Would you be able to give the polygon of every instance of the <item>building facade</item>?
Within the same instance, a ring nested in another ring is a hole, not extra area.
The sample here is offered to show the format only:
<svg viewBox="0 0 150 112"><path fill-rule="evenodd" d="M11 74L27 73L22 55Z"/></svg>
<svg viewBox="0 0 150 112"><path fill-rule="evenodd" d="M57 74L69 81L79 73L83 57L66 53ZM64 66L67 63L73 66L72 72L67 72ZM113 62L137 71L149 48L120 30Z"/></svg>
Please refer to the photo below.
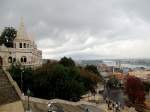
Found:
<svg viewBox="0 0 150 112"><path fill-rule="evenodd" d="M13 42L13 48L9 48L4 45L1 45L0 48L0 67L4 67L8 68L13 63L19 63L24 66L34 67L39 66L42 64L42 51L38 49L37 50L37 46L33 38L27 34L23 21L23 19L21 19L20 25L18 31L17 30L17 35Z"/></svg>

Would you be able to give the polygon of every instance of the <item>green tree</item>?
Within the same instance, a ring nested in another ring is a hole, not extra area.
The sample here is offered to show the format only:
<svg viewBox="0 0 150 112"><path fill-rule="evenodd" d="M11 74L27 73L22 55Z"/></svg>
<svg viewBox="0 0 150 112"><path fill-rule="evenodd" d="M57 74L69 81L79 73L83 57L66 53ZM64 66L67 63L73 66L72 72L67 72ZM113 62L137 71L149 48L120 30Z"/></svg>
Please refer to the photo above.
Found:
<svg viewBox="0 0 150 112"><path fill-rule="evenodd" d="M63 99L70 100L74 97L75 97L79 99L81 95L83 95L85 92L84 86L80 80L80 75L78 69L74 68L76 67L69 68L71 67L66 67L60 64L48 64L50 65L45 65L41 68L37 69L34 73L34 92L35 96L45 98L59 98Z"/></svg>
<svg viewBox="0 0 150 112"><path fill-rule="evenodd" d="M60 59L59 63L67 67L74 67L75 66L75 62L70 58L64 57Z"/></svg>
<svg viewBox="0 0 150 112"><path fill-rule="evenodd" d="M86 65L85 69L89 71L94 73L95 74L99 75L99 72L96 66L94 65Z"/></svg>
<svg viewBox="0 0 150 112"><path fill-rule="evenodd" d="M13 41L15 38L17 34L16 28L15 30L13 27L5 27L5 28L2 33L0 37L0 45L4 44L6 47L13 47Z"/></svg>
<svg viewBox="0 0 150 112"><path fill-rule="evenodd" d="M96 88L98 81L99 83L99 77L92 72L88 71L81 67L81 68L75 66L71 66L74 64L67 64L67 66L58 62L54 63L47 63L39 67L34 70L28 68L24 68L23 77L23 89L25 94L28 88L32 91L34 97L45 98L45 99L58 98L67 100L71 100L75 101L79 100L81 96L85 94L89 91L91 91L93 94L95 91L95 86ZM20 64L16 65L12 65L10 72L15 80L16 80L19 86L20 86L21 71L22 71L19 65Z"/></svg>
<svg viewBox="0 0 150 112"><path fill-rule="evenodd" d="M106 86L106 88L109 89L117 89L121 88L121 82L114 76L113 76L107 81Z"/></svg>
<svg viewBox="0 0 150 112"><path fill-rule="evenodd" d="M21 88L21 73L22 75L22 81L23 79L22 84L24 93L26 93L28 88L31 89L32 87L33 81L32 83L33 79L32 81L33 76L32 78L33 71L30 67L26 68L21 65L20 63L15 63L17 64L12 64L9 70L10 73L12 77L17 83L20 88Z"/></svg>
<svg viewBox="0 0 150 112"><path fill-rule="evenodd" d="M145 93L146 91L149 95L150 87L150 82L143 82L144 86Z"/></svg>
<svg viewBox="0 0 150 112"><path fill-rule="evenodd" d="M80 74L82 78L82 81L85 87L86 91L89 91L93 93L94 92L96 87L97 87L97 84L100 80L100 78L96 75L94 73L90 72L87 70L83 68L80 69Z"/></svg>
<svg viewBox="0 0 150 112"><path fill-rule="evenodd" d="M100 82L98 83L104 83L104 79L102 75L100 73L95 65L86 65L85 69L89 71L90 72L94 73L95 75L99 76Z"/></svg>

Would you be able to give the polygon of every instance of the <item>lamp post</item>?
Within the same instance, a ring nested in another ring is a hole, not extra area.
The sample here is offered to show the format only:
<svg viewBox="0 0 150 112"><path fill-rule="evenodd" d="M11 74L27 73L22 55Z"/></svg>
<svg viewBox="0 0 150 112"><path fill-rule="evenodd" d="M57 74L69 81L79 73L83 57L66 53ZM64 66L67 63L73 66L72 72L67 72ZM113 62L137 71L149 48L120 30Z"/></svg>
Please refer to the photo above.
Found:
<svg viewBox="0 0 150 112"><path fill-rule="evenodd" d="M21 82L21 91L23 94L23 73L24 71L22 67L21 70L21 80L20 78Z"/></svg>
<svg viewBox="0 0 150 112"><path fill-rule="evenodd" d="M28 101L28 105L27 110L30 111L30 105L29 101L30 93L31 93L29 89L29 87L27 91Z"/></svg>

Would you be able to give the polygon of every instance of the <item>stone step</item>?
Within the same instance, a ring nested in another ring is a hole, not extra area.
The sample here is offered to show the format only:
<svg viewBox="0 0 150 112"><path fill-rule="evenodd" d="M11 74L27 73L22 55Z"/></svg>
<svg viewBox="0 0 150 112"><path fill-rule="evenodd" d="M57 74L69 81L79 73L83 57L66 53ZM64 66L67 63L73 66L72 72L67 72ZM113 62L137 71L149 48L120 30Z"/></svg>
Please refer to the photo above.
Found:
<svg viewBox="0 0 150 112"><path fill-rule="evenodd" d="M2 76L4 77L0 77L0 87L3 87L11 85L10 84L10 83L7 77L5 76L6 77Z"/></svg>
<svg viewBox="0 0 150 112"><path fill-rule="evenodd" d="M6 87L0 88L0 104L4 104L13 102L19 100L19 98L17 94L12 86L8 86Z"/></svg>
<svg viewBox="0 0 150 112"><path fill-rule="evenodd" d="M4 88L9 86L10 88L11 85L7 83L0 83L0 88Z"/></svg>
<svg viewBox="0 0 150 112"><path fill-rule="evenodd" d="M5 75L4 71L1 69L0 70L0 76L3 75Z"/></svg>
<svg viewBox="0 0 150 112"><path fill-rule="evenodd" d="M10 82L7 76L1 68L0 71L0 105L3 104L12 103L10 102L18 101L20 99L16 91Z"/></svg>
<svg viewBox="0 0 150 112"><path fill-rule="evenodd" d="M0 77L0 83L3 82L8 82L9 83L8 79L4 77Z"/></svg>

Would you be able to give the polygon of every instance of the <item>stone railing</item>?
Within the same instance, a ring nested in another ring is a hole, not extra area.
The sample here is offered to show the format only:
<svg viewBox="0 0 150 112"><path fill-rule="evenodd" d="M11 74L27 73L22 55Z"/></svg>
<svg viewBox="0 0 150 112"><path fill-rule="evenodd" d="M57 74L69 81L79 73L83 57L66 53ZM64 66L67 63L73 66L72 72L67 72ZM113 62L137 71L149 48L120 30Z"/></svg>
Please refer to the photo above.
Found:
<svg viewBox="0 0 150 112"><path fill-rule="evenodd" d="M55 99L47 100L33 97L30 97L30 102L40 103L48 105L47 104L50 102L57 103L61 103L70 105L74 106L83 105L84 104L85 105L96 106L96 104L94 103L90 103L85 101L73 102L59 99ZM27 100L27 96L22 96L22 100L25 100L23 101Z"/></svg>
<svg viewBox="0 0 150 112"><path fill-rule="evenodd" d="M53 100L49 100L49 102L60 103L62 103L71 105L75 106L82 105L84 104L85 105L97 106L96 105L95 103L92 103L84 101L73 102L59 99L51 99Z"/></svg>
<svg viewBox="0 0 150 112"><path fill-rule="evenodd" d="M47 100L33 97L29 97L30 102L41 103L42 104L46 104L47 105L50 100ZM23 101L26 101L28 98L28 96L23 96L22 94L22 97L21 97Z"/></svg>

